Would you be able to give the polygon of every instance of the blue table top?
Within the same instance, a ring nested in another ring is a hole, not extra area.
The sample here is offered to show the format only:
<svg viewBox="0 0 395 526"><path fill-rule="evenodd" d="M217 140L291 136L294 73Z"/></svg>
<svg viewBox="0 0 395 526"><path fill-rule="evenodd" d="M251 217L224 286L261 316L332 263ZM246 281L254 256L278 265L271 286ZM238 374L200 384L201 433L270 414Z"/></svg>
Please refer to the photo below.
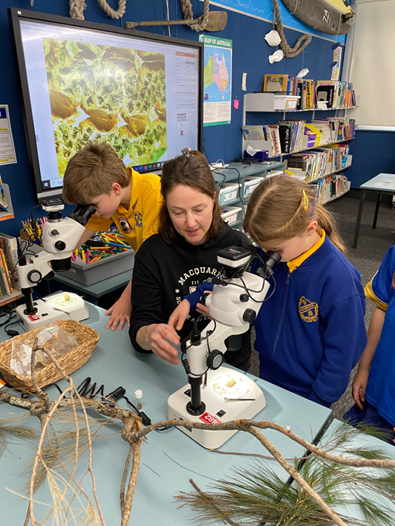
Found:
<svg viewBox="0 0 395 526"><path fill-rule="evenodd" d="M334 448L333 438L341 436L345 429L353 429L349 426L343 427L343 423L338 420L334 420L325 433L320 442L319 446L325 449L329 449L332 454L354 458L356 456L346 451L361 448L377 449L381 451L385 458L395 459L395 446L369 435L361 433L353 434L351 438L341 444L341 446ZM376 492L364 488L363 491L355 486L355 494L366 498L380 506L383 511L384 507L388 507L390 513L395 514L395 504L384 498ZM359 520L365 519L371 524L364 516L360 507L356 505L350 505L346 507L333 507L338 514L343 514L349 517L354 517ZM371 478L383 475L383 471L373 468L350 468L348 469L362 472ZM378 518L374 523L375 526L379 526L383 523ZM329 448L324 446L329 441L333 441L329 444ZM343 515L343 518L347 524L352 524L346 520Z"/></svg>
<svg viewBox="0 0 395 526"><path fill-rule="evenodd" d="M367 189L385 192L395 192L395 174L383 173L378 174L378 175L367 181L360 186L361 189Z"/></svg>
<svg viewBox="0 0 395 526"><path fill-rule="evenodd" d="M74 289L91 295L98 298L122 287L126 287L132 277L133 269L112 276L91 285L85 285L69 278L59 273L56 273L53 279Z"/></svg>
<svg viewBox="0 0 395 526"><path fill-rule="evenodd" d="M175 427L164 432L151 432L141 447L141 461L130 524L159 524L163 526L185 525L196 516L188 507L178 508L179 504L174 497L180 491L193 491L188 478L192 478L204 491L219 478L228 479L235 476L235 469L253 464L257 459L232 455L223 455L206 450ZM168 396L187 383L186 374L181 365L176 367L161 360L154 354L139 354L132 349L126 329L112 332L104 329L106 319L103 309L89 304L90 318L85 322L100 333L100 339L89 361L72 375L74 383L77 387L87 375L99 385L104 382L106 394L123 385L127 397L132 400L135 389L142 389L144 401L143 409L153 422L166 419ZM263 391L268 405L255 419L273 422L284 427L289 426L293 432L311 441L315 438L331 415L330 410L293 394L250 375ZM112 526L119 525L121 521L119 493L122 475L129 447L118 434L98 439L93 443L93 468L96 477L97 491L106 524ZM26 462L33 457L34 445L14 441L0 459L0 526L15 526L23 523L28 503L6 489L23 493L23 484L28 479L25 470ZM259 442L248 433L237 432L220 450L268 455ZM287 459L303 456L303 448L278 432L268 430L263 433ZM2 403L0 407L0 419L25 411ZM265 463L285 480L289 479L287 474L275 460L269 460ZM35 494L39 502L52 502L48 490L44 486ZM76 479L85 472L87 455L81 457ZM38 504L34 507L38 518L43 518L48 509ZM53 400L58 396L54 385L44 389ZM86 491L90 495L90 484L86 478ZM111 432L118 431L121 427L113 425ZM67 384L62 380L58 385L64 388ZM37 426L36 418L31 418L33 425ZM128 406L122 399L121 405Z"/></svg>

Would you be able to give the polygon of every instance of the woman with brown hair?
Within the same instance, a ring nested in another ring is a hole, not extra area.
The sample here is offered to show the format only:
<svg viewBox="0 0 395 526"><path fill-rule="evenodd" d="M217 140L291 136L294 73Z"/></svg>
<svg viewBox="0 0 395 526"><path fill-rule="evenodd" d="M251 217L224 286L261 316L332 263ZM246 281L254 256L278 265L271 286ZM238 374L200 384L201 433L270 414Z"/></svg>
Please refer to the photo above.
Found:
<svg viewBox="0 0 395 526"><path fill-rule="evenodd" d="M161 184L161 192L164 200L159 215L159 232L146 240L136 255L133 276L132 305L133 309L129 334L134 348L140 352L153 352L166 361L173 364L179 364L178 352L176 348L182 338L191 332L194 320L200 314L193 312L178 333L174 324L168 324L169 316L186 295L194 291L199 285L218 274L221 266L217 261L217 252L232 245L249 246L249 240L244 234L229 227L222 219L214 180L207 162L199 156L188 154L165 162L162 173ZM238 352L227 353L226 358L229 363L245 370L249 368L250 348L247 344L244 349Z"/></svg>
<svg viewBox="0 0 395 526"><path fill-rule="evenodd" d="M276 289L267 302L263 303L255 322L256 336L255 347L260 356L260 377L295 393L326 406L338 400L347 387L351 371L360 358L366 343L366 332L364 323L365 301L360 274L344 255L344 245L337 231L333 216L320 204L308 184L286 175L280 175L264 180L251 196L243 224L243 228L260 248L262 256L269 249L281 254L281 261L274 269Z"/></svg>

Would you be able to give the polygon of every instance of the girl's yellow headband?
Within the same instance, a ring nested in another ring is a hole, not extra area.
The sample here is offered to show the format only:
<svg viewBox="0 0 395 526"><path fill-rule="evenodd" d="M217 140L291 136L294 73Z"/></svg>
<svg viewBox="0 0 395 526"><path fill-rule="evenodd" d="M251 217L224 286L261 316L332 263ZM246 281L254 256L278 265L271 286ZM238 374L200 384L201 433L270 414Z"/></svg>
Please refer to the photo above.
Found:
<svg viewBox="0 0 395 526"><path fill-rule="evenodd" d="M304 189L303 191L303 207L305 211L307 211L309 206L309 200L305 191ZM315 200L311 199L311 213L310 217L313 218L314 212L314 201Z"/></svg>
<svg viewBox="0 0 395 526"><path fill-rule="evenodd" d="M309 202L308 198L306 194L305 190L303 190L303 207L306 212L308 210Z"/></svg>

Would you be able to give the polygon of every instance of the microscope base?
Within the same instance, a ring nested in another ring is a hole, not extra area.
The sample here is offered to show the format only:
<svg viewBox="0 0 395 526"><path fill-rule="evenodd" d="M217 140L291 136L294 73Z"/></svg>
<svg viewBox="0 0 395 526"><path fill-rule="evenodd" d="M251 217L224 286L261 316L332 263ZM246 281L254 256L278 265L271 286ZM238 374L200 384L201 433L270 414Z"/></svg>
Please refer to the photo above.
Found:
<svg viewBox="0 0 395 526"><path fill-rule="evenodd" d="M262 390L246 375L226 367L222 367L217 370L208 372L207 387L201 389L201 397L206 406L205 412L199 416L191 416L185 408L190 400L190 386L187 385L177 391L168 398L168 408L167 413L168 419L178 419L201 423L222 423L233 420L242 419L251 419L266 406L266 401ZM214 431L181 427L179 429L207 449L217 449L236 433L236 431ZM244 399L252 399L252 401L241 401Z"/></svg>
<svg viewBox="0 0 395 526"><path fill-rule="evenodd" d="M21 324L26 331L34 329L61 319L72 319L78 321L84 320L89 318L89 311L83 299L75 293L66 293L62 292L48 296L42 300L38 300L34 301L34 306L38 312L30 315L23 313L27 306L23 304L17 307L16 312Z"/></svg>

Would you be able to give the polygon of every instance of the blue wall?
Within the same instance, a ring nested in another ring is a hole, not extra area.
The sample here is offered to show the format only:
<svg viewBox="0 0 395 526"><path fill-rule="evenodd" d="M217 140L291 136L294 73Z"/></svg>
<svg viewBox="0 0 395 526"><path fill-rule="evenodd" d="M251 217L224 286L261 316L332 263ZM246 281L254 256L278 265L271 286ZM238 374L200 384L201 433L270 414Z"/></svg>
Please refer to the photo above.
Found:
<svg viewBox="0 0 395 526"><path fill-rule="evenodd" d="M345 173L352 183L352 188L359 188L360 185L380 173L395 173L395 132L357 131L355 140L350 142L350 152L353 156L352 165Z"/></svg>
<svg viewBox="0 0 395 526"><path fill-rule="evenodd" d="M307 77L315 79L326 79L330 77L332 58L332 42L315 37L304 53L293 59L284 59L280 62L270 65L267 57L275 50L267 45L263 36L272 29L272 24L228 10L228 22L226 28L216 35L233 40L233 85L232 96L240 100L240 110L232 109L232 124L205 128L204 135L206 152L211 161L221 158L228 162L241 154L242 96L241 85L242 73L247 72L247 92L262 91L264 73L287 73L295 76L304 66L311 70ZM2 167L1 172L4 182L9 184L16 219L0 222L0 231L17 236L22 221L29 217L33 206L37 205L33 184L33 180L28 161L22 117L18 83L8 22L7 7L15 7L64 16L69 16L68 0L35 0L33 9L30 5L30 0L3 0L0 4L0 46L2 62L1 68L0 103L9 105L11 121L18 163ZM163 0L140 1L128 0L124 21L153 20L163 19ZM88 6L84 13L87 21L103 23L120 26L122 21L109 19L101 9L97 0L87 0ZM197 40L199 35L185 26L172 27L172 36ZM169 0L171 20L182 18L179 0ZM286 35L289 45L293 46L301 33L286 29ZM202 14L203 4L197 0L192 1L195 16ZM278 117L274 115L261 115L261 122L275 122ZM164 28L146 28L145 30L163 34ZM300 119L304 115L307 121L312 116L309 114L297 114ZM117 4L117 0L109 0L109 4L115 8ZM70 213L71 207L67 207L66 213ZM359 158L355 151L354 160ZM214 11L220 8L212 7Z"/></svg>

